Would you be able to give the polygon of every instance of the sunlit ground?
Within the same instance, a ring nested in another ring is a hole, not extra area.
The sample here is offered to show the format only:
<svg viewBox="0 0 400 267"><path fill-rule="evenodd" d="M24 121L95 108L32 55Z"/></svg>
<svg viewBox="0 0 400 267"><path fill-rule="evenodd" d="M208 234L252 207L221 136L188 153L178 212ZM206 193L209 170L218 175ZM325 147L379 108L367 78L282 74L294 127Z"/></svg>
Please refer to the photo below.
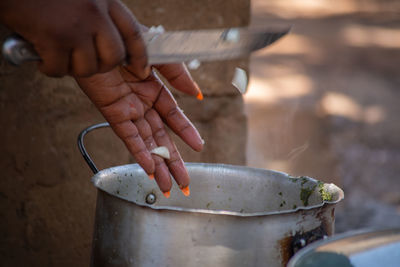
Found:
<svg viewBox="0 0 400 267"><path fill-rule="evenodd" d="M251 60L251 73L248 91L244 96L248 118L249 132L247 155L248 165L282 171L297 175L306 175L337 184L345 190L347 201L338 212L338 231L369 226L381 226L400 225L400 185L398 178L400 171L400 81L400 1L354 1L302 0L275 1L253 0L252 4L253 10L253 25L293 25L291 33L272 46L254 54ZM347 214L352 214L353 219L348 219Z"/></svg>
<svg viewBox="0 0 400 267"><path fill-rule="evenodd" d="M263 0L252 0L253 14L259 14L264 11L268 11L269 13L278 15L280 17L287 19L291 19L300 17L305 18L323 18L328 16L353 14L361 12L368 13L372 13L388 11L398 11L400 7L400 3L396 0L392 1L383 1L341 0L283 0L271 0L267 1Z"/></svg>

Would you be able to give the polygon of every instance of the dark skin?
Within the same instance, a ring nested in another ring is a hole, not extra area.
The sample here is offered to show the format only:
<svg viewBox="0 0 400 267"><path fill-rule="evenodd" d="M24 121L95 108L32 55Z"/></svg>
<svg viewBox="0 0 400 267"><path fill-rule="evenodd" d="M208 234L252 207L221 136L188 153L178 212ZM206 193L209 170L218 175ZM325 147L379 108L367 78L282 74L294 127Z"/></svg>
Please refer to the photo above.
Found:
<svg viewBox="0 0 400 267"><path fill-rule="evenodd" d="M43 61L39 65L39 71L53 77L60 77L68 74L78 77L86 77L95 74L109 71L122 62L127 57L130 71L141 80L149 77L150 69L147 65L147 59L145 46L141 37L139 24L133 15L120 0L65 0L61 1L53 0L1 0L0 5L0 18L3 23L32 43Z"/></svg>
<svg viewBox="0 0 400 267"><path fill-rule="evenodd" d="M178 107L172 95L154 71L147 64L146 48L141 37L141 26L126 6L118 0L1 0L0 5L0 21L32 43L42 60L38 66L40 71L49 76L56 77L67 75L73 76L84 91L110 124L112 128L150 178L154 177L162 192L168 197L172 185L170 175L172 175L182 190L187 195L190 179L179 152L165 129L164 123L170 128L185 142L196 151L202 151L203 142L197 130ZM170 64L166 65L152 66L175 88L190 95L202 97L200 90L183 64ZM157 146L166 146L170 153L170 159L164 159L149 152ZM120 65L126 58L127 64Z"/></svg>
<svg viewBox="0 0 400 267"><path fill-rule="evenodd" d="M78 78L77 80L82 89L96 106L110 124L115 133L119 136L129 150L148 175L154 175L157 182L162 192L169 192L172 186L170 175L171 173L180 188L184 188L189 185L190 179L181 157L174 143L166 131L164 123L168 125L180 138L196 151L201 151L203 147L203 142L197 130L179 108L172 95L159 78L153 73L145 80L140 80L130 73L127 67L120 66L107 73L94 75L88 78ZM198 89L183 64L171 64L167 65L156 66L157 70L175 87L191 95L198 95ZM159 146L166 146L170 153L170 159L164 159L148 152Z"/></svg>

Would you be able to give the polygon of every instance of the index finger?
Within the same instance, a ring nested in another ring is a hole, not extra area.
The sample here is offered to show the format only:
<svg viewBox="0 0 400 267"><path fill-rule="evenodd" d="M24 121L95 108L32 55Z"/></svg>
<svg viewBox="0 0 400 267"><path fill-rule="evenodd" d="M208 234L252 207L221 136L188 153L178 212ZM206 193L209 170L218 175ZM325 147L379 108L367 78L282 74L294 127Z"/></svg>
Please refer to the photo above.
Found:
<svg viewBox="0 0 400 267"><path fill-rule="evenodd" d="M195 127L185 115L181 109L178 106L171 93L163 86L160 91L159 96L153 107L158 112L160 116L163 120L173 132L177 134L183 141L196 151L200 152L203 148L204 142L199 133Z"/></svg>
<svg viewBox="0 0 400 267"><path fill-rule="evenodd" d="M196 82L192 78L184 63L180 63L176 64L169 64L159 65L155 66L157 69L168 81L174 88L189 95L195 96L201 100L202 98L202 94L200 89Z"/></svg>
<svg viewBox="0 0 400 267"><path fill-rule="evenodd" d="M118 29L121 35L124 42L127 53L127 58L128 64L126 67L128 71L139 79L142 80L146 79L150 74L150 66L148 66L148 60L147 56L146 47L141 35L141 25L137 21L133 14L130 11L122 2L118 1L112 1L109 10L111 18Z"/></svg>

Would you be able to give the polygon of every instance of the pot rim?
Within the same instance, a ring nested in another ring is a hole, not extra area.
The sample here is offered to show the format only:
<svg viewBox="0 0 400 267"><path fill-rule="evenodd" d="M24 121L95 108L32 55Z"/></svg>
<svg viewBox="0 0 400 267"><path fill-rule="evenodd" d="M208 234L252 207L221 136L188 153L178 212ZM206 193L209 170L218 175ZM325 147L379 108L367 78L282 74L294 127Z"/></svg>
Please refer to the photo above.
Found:
<svg viewBox="0 0 400 267"><path fill-rule="evenodd" d="M132 199L129 199L121 195L116 195L102 189L99 184L100 179L104 179L104 176L114 172L114 174L116 170L120 171L121 168L130 168L133 166L137 167L139 164L127 164L108 168L100 171L91 178L92 182L97 189L109 195L137 205L141 207L150 208L154 210L167 210L183 212L208 214L219 215L225 215L241 217L250 217L274 215L279 215L293 213L303 210L305 211L320 208L326 205L334 205L344 199L344 193L342 189L333 184L329 184L334 191L335 189L335 200L327 201L329 200L323 200L319 204L307 206L299 206L294 209L287 209L279 211L251 212L245 213L232 211L192 208L188 208L165 205L159 205L155 206L147 203L140 203ZM258 168L243 166L225 164L205 163L185 163L186 166L214 166L219 167L244 169L258 171L264 171L268 173L277 174L284 176L281 178L299 178L297 177L293 177L283 172ZM310 177L301 176L311 181L319 181Z"/></svg>

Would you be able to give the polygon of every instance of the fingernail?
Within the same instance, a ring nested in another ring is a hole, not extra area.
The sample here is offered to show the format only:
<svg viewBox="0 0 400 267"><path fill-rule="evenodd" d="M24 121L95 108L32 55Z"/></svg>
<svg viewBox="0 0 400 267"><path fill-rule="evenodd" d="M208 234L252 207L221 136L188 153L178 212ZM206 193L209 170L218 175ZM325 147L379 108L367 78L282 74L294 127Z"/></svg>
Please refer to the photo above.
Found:
<svg viewBox="0 0 400 267"><path fill-rule="evenodd" d="M205 141L201 138L200 137L197 141L198 148L196 149L199 149L195 151L201 151L205 144Z"/></svg>
<svg viewBox="0 0 400 267"><path fill-rule="evenodd" d="M171 197L170 196L170 191L166 191L168 192L163 192L163 195L167 198Z"/></svg>
<svg viewBox="0 0 400 267"><path fill-rule="evenodd" d="M187 197L190 195L190 191L189 186L187 186L182 188L181 189L182 193Z"/></svg>
<svg viewBox="0 0 400 267"><path fill-rule="evenodd" d="M201 101L201 99L202 101L204 97L203 96L202 92L199 92L197 96L196 97L197 99Z"/></svg>
<svg viewBox="0 0 400 267"><path fill-rule="evenodd" d="M153 180L154 178L154 174L149 174L148 176L150 180Z"/></svg>
<svg viewBox="0 0 400 267"><path fill-rule="evenodd" d="M203 97L204 98L200 88L197 83L194 83L198 91L198 93L196 97L197 99L201 101L202 99L203 101Z"/></svg>

